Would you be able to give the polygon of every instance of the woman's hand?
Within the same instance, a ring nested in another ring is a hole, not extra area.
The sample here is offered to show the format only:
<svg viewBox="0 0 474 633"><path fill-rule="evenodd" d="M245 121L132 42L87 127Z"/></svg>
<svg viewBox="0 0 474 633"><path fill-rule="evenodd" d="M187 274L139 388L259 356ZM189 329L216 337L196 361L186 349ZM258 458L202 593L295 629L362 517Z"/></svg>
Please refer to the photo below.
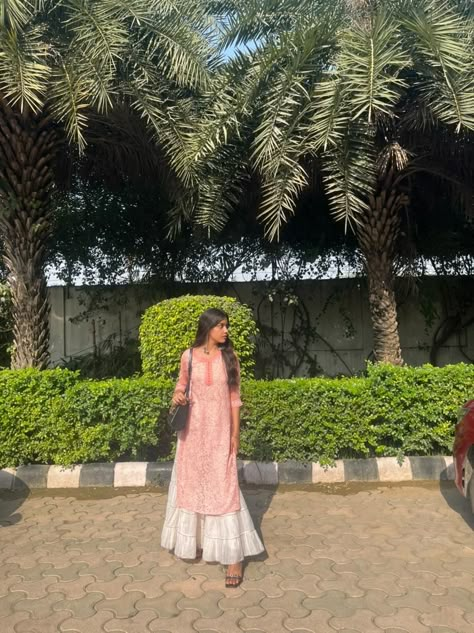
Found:
<svg viewBox="0 0 474 633"><path fill-rule="evenodd" d="M236 456L239 450L240 442L240 441L238 436L233 436L232 434L231 439L231 453L234 453Z"/></svg>
<svg viewBox="0 0 474 633"><path fill-rule="evenodd" d="M172 400L172 404L175 406L183 406L187 404L187 399L184 392L180 391L175 391Z"/></svg>

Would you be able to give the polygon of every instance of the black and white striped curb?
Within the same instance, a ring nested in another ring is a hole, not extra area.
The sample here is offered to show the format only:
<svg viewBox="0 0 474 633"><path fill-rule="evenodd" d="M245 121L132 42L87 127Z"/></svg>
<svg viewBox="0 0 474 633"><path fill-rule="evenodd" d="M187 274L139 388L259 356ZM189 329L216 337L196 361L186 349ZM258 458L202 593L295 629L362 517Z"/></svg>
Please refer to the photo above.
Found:
<svg viewBox="0 0 474 633"><path fill-rule="evenodd" d="M242 483L262 485L339 483L357 481L397 482L419 480L454 480L454 467L452 457L444 456L420 457L406 457L401 464L393 457L337 460L333 466L324 467L317 463L304 463L295 461L271 462L239 461L239 478ZM16 490L27 488L36 488L59 489L93 487L166 487L170 480L173 462L118 462L110 463L83 464L68 468L60 466L36 465L27 465L12 469L8 468L0 470L0 489Z"/></svg>

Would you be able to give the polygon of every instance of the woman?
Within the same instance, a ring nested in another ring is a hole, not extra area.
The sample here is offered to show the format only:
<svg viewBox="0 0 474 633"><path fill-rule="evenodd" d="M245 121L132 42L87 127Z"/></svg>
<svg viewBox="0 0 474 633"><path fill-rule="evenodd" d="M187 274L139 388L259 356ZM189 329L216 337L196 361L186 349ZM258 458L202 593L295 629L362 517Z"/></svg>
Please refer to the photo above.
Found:
<svg viewBox="0 0 474 633"><path fill-rule="evenodd" d="M227 567L225 587L238 587L243 579L243 557L261 553L264 548L256 532L238 483L237 461L240 427L240 378L239 363L228 335L229 321L226 312L210 308L199 317L197 332L193 347L182 354L179 378L173 395L173 404L182 405L186 403L185 391L188 383L189 365L191 354L190 411L186 428L178 433L177 451L169 491L167 508L161 543L163 547L174 551L175 555L184 559L202 559L208 562L219 562Z"/></svg>

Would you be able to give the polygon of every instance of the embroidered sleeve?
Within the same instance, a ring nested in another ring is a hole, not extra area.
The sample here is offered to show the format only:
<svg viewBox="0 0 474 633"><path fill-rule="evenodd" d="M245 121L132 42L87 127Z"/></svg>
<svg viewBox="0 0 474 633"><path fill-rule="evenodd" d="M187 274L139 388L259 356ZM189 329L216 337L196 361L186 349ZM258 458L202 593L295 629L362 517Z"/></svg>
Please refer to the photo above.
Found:
<svg viewBox="0 0 474 633"><path fill-rule="evenodd" d="M175 392L180 391L185 392L187 386L188 378L189 354L189 350L187 350L181 355L180 370L178 380L175 388Z"/></svg>
<svg viewBox="0 0 474 633"><path fill-rule="evenodd" d="M231 406L232 408L241 407L242 403L240 393L240 365L237 359L237 366L238 380L237 384L230 387L230 394Z"/></svg>

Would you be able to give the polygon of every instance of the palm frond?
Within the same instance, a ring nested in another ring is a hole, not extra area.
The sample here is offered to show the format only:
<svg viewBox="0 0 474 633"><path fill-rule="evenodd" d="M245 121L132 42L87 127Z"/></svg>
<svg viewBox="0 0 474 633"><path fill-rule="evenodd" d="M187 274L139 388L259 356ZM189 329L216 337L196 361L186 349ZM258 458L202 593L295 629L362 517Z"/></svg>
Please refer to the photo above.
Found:
<svg viewBox="0 0 474 633"><path fill-rule="evenodd" d="M394 106L399 99L401 90L407 84L400 76L400 72L410 64L410 58L403 46L397 22L391 15L380 8L370 21L355 22L344 34L340 53L336 61L336 72L341 78L351 104L352 118L356 119L365 115L371 124L378 115L392 116Z"/></svg>
<svg viewBox="0 0 474 633"><path fill-rule="evenodd" d="M34 14L41 9L44 3L44 0L0 0L0 28L6 28L15 31L22 29L30 22Z"/></svg>
<svg viewBox="0 0 474 633"><path fill-rule="evenodd" d="M294 158L286 156L285 163L274 176L264 181L262 185L262 200L259 211L258 217L262 222L265 228L265 235L270 241L279 240L282 228L294 214L297 201L301 192L308 182L308 176L302 165Z"/></svg>
<svg viewBox="0 0 474 633"><path fill-rule="evenodd" d="M11 105L18 105L22 112L27 105L34 111L38 111L44 103L51 71L50 66L50 49L44 38L45 29L40 26L30 26L21 31L12 29L0 28L0 91Z"/></svg>
<svg viewBox="0 0 474 633"><path fill-rule="evenodd" d="M315 87L312 100L314 107L307 129L308 142L315 152L322 150L326 151L329 147L337 145L344 136L350 117L350 113L345 97L344 85L342 79L334 73L330 72L327 77Z"/></svg>
<svg viewBox="0 0 474 633"><path fill-rule="evenodd" d="M323 179L332 212L336 220L343 222L346 230L358 222L358 215L368 210L367 198L375 189L377 176L376 163L377 156L374 141L373 130L359 124L352 123L348 127L343 142L326 154L323 172Z"/></svg>
<svg viewBox="0 0 474 633"><path fill-rule="evenodd" d="M86 144L85 133L88 121L88 112L91 106L91 100L88 81L77 72L77 68L72 62L67 60L54 70L54 79L49 96L52 104L51 109L56 118L64 124L68 138L77 144L80 154L84 149Z"/></svg>
<svg viewBox="0 0 474 633"><path fill-rule="evenodd" d="M463 127L474 130L474 68L473 41L474 25L472 8L459 11L452 2L435 0L421 0L408 11L402 19L404 26L414 35L414 52L418 59L417 67L423 68L420 78L420 91L422 98L429 103L434 114L443 122L456 126L457 132Z"/></svg>

